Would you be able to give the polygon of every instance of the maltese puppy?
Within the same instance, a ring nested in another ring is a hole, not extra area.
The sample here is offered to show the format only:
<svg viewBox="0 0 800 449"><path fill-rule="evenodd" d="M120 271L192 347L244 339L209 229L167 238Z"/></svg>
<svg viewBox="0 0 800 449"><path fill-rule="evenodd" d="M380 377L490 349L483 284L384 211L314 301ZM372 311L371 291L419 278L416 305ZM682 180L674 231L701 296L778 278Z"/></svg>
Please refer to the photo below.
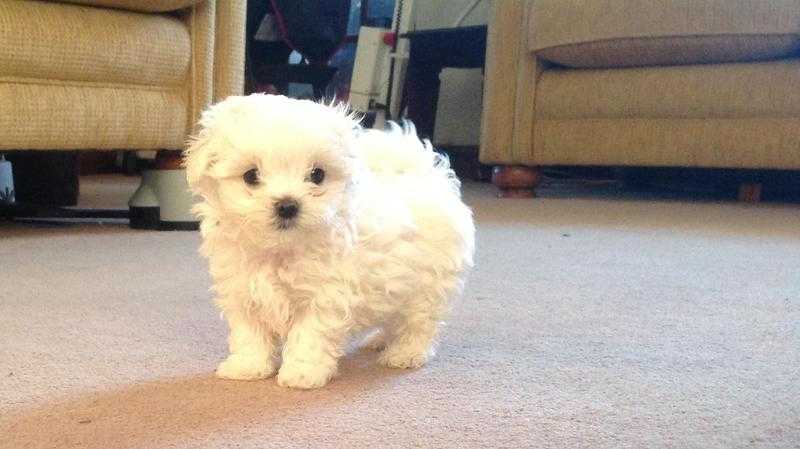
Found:
<svg viewBox="0 0 800 449"><path fill-rule="evenodd" d="M464 270L473 264L474 228L471 211L460 199L460 185L446 159L433 152L429 142L421 142L412 128L393 125L390 131L362 130L344 106L331 106L279 96L261 94L228 98L202 114L200 132L191 142L184 161L189 185L203 200L194 208L201 220L202 252L209 260L216 301L229 325L229 355L215 371L220 378L246 380L266 378L277 374L278 385L304 389L322 387L335 375L349 337L370 331L374 334L371 346L383 348L378 361L387 367L412 368L421 366L433 355L433 343L450 299L462 289Z"/></svg>

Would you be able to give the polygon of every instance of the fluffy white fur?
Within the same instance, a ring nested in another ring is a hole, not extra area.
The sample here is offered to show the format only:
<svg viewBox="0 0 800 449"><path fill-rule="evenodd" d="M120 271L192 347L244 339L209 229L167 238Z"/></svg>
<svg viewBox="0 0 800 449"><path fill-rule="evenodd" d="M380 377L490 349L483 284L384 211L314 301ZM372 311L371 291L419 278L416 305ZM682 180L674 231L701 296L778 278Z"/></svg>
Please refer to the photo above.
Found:
<svg viewBox="0 0 800 449"><path fill-rule="evenodd" d="M229 357L218 366L217 376L230 379L262 379L276 374L279 385L298 388L323 387L334 375L348 338L367 331L380 330L370 345L384 347L379 360L385 366L401 368L419 367L431 357L438 327L450 300L462 287L464 270L473 263L474 229L471 211L460 201L460 186L446 160L433 152L428 142L421 142L411 128L394 125L392 131L361 130L345 108L269 95L231 97L203 113L199 135L191 142L185 162L190 187L204 199L195 209L201 219L202 253L209 258L217 302L230 326ZM290 222L277 217L276 202L291 198L299 204L298 216ZM257 168L258 184L251 185L243 181L243 173ZM325 171L324 181L317 185L308 176L315 167Z"/></svg>

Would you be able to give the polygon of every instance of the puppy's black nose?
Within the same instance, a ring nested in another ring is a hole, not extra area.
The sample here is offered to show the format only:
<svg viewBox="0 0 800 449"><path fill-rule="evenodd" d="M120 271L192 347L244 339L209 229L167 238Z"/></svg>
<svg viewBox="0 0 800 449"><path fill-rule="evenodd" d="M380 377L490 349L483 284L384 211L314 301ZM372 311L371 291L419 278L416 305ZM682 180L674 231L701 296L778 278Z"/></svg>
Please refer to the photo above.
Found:
<svg viewBox="0 0 800 449"><path fill-rule="evenodd" d="M294 218L297 214L299 210L299 205L296 200L290 199L282 199L275 204L276 212L279 217L283 219L289 219Z"/></svg>

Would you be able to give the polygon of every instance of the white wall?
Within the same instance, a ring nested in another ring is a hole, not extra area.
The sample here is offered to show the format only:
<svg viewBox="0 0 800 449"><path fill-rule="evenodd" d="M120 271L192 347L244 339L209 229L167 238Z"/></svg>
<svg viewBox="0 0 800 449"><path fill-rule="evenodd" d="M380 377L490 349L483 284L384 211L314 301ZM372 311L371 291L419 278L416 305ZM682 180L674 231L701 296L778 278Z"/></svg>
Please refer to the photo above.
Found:
<svg viewBox="0 0 800 449"><path fill-rule="evenodd" d="M434 134L434 144L463 146L478 145L480 125L482 88L483 77L480 69L445 69L440 77L442 81L437 111L436 126ZM456 19L469 7L473 0L415 0L415 26L416 30L451 27ZM482 0L464 21L461 26L469 26L487 24L490 1L504 1L502 0Z"/></svg>
<svg viewBox="0 0 800 449"><path fill-rule="evenodd" d="M416 21L416 29L427 29L451 27L453 23L461 14L465 9L469 7L473 0L415 0L414 4ZM488 20L489 6L490 1L499 1L497 0L482 0L464 21L462 26L468 26L486 24Z"/></svg>
<svg viewBox="0 0 800 449"><path fill-rule="evenodd" d="M483 78L481 69L444 69L440 77L441 82L434 134L434 144L441 146L475 146L479 144L482 103L482 86Z"/></svg>

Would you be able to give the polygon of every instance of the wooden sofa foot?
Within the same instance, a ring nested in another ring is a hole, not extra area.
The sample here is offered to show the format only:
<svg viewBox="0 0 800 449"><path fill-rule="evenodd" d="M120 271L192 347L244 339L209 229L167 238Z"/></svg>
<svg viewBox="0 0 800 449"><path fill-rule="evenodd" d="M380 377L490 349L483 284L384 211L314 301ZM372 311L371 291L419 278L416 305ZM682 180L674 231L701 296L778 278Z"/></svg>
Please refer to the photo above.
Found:
<svg viewBox="0 0 800 449"><path fill-rule="evenodd" d="M535 196L534 190L540 179L540 173L538 167L516 166L497 166L493 168L492 179L493 184L498 187L499 191L498 196L502 198L531 198Z"/></svg>

